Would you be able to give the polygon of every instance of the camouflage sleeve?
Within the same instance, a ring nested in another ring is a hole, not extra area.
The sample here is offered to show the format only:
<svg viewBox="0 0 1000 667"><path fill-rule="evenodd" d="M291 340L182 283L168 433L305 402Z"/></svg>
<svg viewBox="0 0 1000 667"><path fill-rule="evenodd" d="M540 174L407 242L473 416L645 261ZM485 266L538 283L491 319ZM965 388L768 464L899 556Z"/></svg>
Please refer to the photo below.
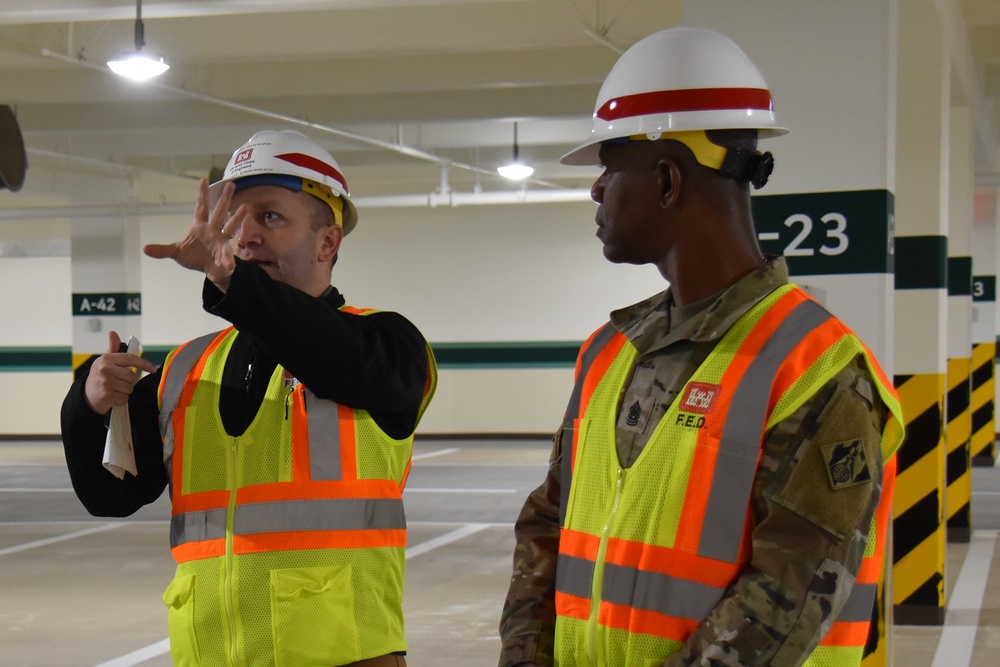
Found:
<svg viewBox="0 0 1000 667"><path fill-rule="evenodd" d="M862 357L858 357L789 418L772 428L765 441L752 496L753 527L751 561L734 586L687 641L685 648L666 662L666 667L689 665L740 667L795 667L802 664L825 634L846 602L865 551L868 533L881 491L882 475L881 436L886 413ZM862 452L853 451L858 462L848 483L833 483L827 473L837 452L859 441Z"/></svg>
<svg viewBox="0 0 1000 667"><path fill-rule="evenodd" d="M549 666L553 664L553 644L555 625L555 578L560 529L559 510L561 482L561 430L556 434L545 481L528 496L514 526L516 544L513 557L513 571L500 622L501 648L499 667L514 667L520 665L536 665Z"/></svg>

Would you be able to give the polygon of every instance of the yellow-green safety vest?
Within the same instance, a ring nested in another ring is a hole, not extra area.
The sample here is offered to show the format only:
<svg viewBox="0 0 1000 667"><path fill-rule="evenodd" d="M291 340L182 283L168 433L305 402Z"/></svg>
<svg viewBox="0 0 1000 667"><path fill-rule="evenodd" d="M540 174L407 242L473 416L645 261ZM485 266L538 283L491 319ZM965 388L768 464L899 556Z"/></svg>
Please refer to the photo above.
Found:
<svg viewBox="0 0 1000 667"><path fill-rule="evenodd" d="M638 351L609 324L595 332L582 347L577 365L577 380L567 413L568 441L564 434L562 520L556 582L555 662L557 666L644 667L660 664L683 647L685 640L716 606L749 561L751 531L750 498L763 439L768 430L797 409L858 354L863 355L890 415L882 436L883 491L870 529L868 547L847 603L805 664L828 667L860 664L880 574L895 471L893 455L903 439L902 416L896 391L862 341L799 288L786 284L747 312L721 339L662 418L635 464L625 470L619 464L615 440L619 396Z"/></svg>

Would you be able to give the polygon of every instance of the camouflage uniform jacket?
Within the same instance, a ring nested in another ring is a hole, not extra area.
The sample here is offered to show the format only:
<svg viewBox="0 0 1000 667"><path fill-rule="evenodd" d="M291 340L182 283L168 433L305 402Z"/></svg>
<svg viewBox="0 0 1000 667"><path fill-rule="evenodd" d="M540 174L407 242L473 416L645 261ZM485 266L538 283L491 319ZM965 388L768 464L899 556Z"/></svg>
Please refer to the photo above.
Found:
<svg viewBox="0 0 1000 667"><path fill-rule="evenodd" d="M766 433L751 500L753 522L751 562L716 607L687 640L685 648L665 661L667 667L683 665L789 667L804 662L845 602L864 553L868 531L881 490L882 460L879 440L887 415L862 357L855 358L798 410ZM721 294L687 308L671 307L670 290L611 314L611 321L639 351L633 369L621 392L616 433L618 456L623 467L631 467L666 409L726 331L745 313L774 289L789 281L784 258L772 258ZM554 586L559 539L560 476L564 428L556 433L545 482L529 495L515 525L514 569L502 615L500 667L552 664L555 619ZM796 475L795 461L821 455L821 446L857 436L858 431L869 435L862 438L874 482L870 496L846 503L841 491L833 490L828 480ZM824 528L816 523L814 507L825 507Z"/></svg>

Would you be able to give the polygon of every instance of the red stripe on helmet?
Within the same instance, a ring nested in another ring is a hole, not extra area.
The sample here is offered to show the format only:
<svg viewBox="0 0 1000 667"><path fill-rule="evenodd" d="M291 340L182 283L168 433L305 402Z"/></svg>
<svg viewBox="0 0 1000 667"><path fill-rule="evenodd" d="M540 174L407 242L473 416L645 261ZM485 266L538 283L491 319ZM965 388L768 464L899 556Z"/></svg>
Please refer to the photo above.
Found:
<svg viewBox="0 0 1000 667"><path fill-rule="evenodd" d="M636 116L665 113L697 111L754 109L770 111L773 106L769 90L752 88L705 88L647 92L610 99L597 111L596 116L606 122Z"/></svg>
<svg viewBox="0 0 1000 667"><path fill-rule="evenodd" d="M341 184L345 191L349 191L344 176L336 169L332 166L314 157L301 153L287 153L274 156L299 167L307 168L334 179Z"/></svg>

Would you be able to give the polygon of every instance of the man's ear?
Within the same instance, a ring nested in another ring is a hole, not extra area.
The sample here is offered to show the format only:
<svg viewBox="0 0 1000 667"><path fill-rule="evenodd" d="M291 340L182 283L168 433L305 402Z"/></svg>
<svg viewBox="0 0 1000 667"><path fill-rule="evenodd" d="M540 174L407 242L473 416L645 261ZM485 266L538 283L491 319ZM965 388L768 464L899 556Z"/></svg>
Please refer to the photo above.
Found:
<svg viewBox="0 0 1000 667"><path fill-rule="evenodd" d="M321 262L331 261L337 254L343 238L343 228L336 224L331 224L323 228L319 241L317 259Z"/></svg>
<svg viewBox="0 0 1000 667"><path fill-rule="evenodd" d="M682 176L680 168L676 160L666 158L661 158L656 165L656 170L657 182L659 189L660 204L662 208L667 208L672 205L679 199L682 182Z"/></svg>

